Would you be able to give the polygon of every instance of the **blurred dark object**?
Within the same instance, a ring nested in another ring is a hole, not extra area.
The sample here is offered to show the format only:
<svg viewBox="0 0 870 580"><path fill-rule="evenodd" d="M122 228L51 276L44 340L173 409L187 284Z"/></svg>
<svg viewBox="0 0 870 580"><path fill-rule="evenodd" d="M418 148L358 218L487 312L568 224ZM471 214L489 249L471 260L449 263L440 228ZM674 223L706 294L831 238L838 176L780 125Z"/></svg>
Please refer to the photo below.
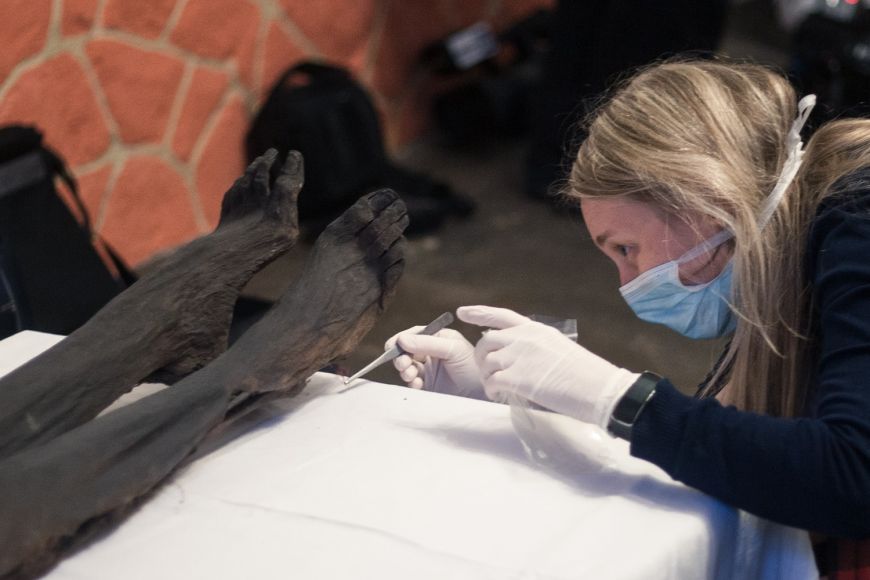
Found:
<svg viewBox="0 0 870 580"><path fill-rule="evenodd" d="M110 300L136 279L104 242L99 242L108 254L114 274L97 252L87 212L78 195L77 187L61 159L42 143L42 136L35 128L26 126L0 127L0 283L0 338L27 329L67 335L85 322ZM66 184L82 220L78 221L58 195L54 179L59 176Z"/></svg>
<svg viewBox="0 0 870 580"><path fill-rule="evenodd" d="M441 225L448 216L467 216L475 209L472 201L450 190L447 186L427 177L398 167L391 163L385 151L379 117L365 89L344 69L314 62L302 62L291 68L276 82L263 106L254 119L246 140L247 155L250 161L270 147L277 148L283 157L291 148L300 151L305 156L305 185L299 199L299 217L307 238L317 235L327 224L366 192L378 188L389 187L397 191L408 206L410 225L406 232L410 235L431 231Z"/></svg>
<svg viewBox="0 0 870 580"><path fill-rule="evenodd" d="M289 69L277 82L254 120L247 137L247 154L250 162L270 147L277 147L283 159L291 148L302 152L305 158L305 187L299 201L300 218L305 219L339 211L353 203L364 187L378 176L387 164L376 111L362 88L342 69L306 62ZM276 178L280 163L273 166Z"/></svg>
<svg viewBox="0 0 870 580"><path fill-rule="evenodd" d="M577 123L592 110L608 87L622 75L657 59L687 52L699 57L712 53L720 42L728 5L727 0L700 2L685 0L590 0L584 1L560 0L551 21L551 46L544 64L542 80L532 103L531 140L526 169L526 192L534 198L550 198L552 185L565 176L564 161L573 154L583 137L577 130Z"/></svg>
<svg viewBox="0 0 870 580"><path fill-rule="evenodd" d="M535 86L539 81L541 65L548 39L551 13L540 9L496 36L487 22L479 22L428 47L421 54L421 63L439 74L465 75L460 84L438 95L433 102L433 114L437 127L455 144L478 143L492 138L521 136L529 129L529 102ZM456 43L457 38L470 40Z"/></svg>
<svg viewBox="0 0 870 580"><path fill-rule="evenodd" d="M791 74L803 94L813 93L817 95L820 106L816 115L818 122L841 116L868 116L870 110L870 10L863 3L837 2L838 11L826 1L824 8L807 16L797 28L794 39L794 47Z"/></svg>
<svg viewBox="0 0 870 580"><path fill-rule="evenodd" d="M494 58L499 53L499 41L494 31L489 23L481 21L451 34L442 40L424 48L420 57L422 64L441 74L455 73L469 70Z"/></svg>

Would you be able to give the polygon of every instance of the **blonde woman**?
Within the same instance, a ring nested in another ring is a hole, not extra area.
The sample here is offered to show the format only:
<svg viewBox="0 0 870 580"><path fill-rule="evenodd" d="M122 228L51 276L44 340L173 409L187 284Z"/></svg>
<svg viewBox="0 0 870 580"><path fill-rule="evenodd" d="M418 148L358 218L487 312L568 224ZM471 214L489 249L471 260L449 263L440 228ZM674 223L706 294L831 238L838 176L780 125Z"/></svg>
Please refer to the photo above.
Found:
<svg viewBox="0 0 870 580"><path fill-rule="evenodd" d="M800 102L787 80L761 66L701 61L663 63L642 71L620 87L592 118L570 175L570 196L579 202L592 239L618 268L623 296L641 319L666 325L692 338L731 336L728 347L696 398L683 395L665 379L616 367L554 331L512 311L484 306L460 307L459 318L492 329L474 347L453 330L429 338L401 332L397 342L415 356L397 358L395 365L409 386L495 398L512 392L547 408L601 426L631 441L631 454L657 464L675 478L732 505L780 523L842 537L870 537L870 120L838 120L821 126L803 150L799 134L814 101L810 96Z"/></svg>

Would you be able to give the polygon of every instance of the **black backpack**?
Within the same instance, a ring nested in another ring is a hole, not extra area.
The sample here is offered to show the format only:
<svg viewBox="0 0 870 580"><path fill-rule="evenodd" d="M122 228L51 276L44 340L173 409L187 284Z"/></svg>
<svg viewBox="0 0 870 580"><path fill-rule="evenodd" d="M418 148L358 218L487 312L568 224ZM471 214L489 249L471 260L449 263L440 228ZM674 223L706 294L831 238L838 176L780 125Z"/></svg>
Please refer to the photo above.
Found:
<svg viewBox="0 0 870 580"><path fill-rule="evenodd" d="M377 114L364 91L345 70L317 63L304 62L286 71L278 80L253 122L247 137L248 158L252 160L270 147L276 147L284 156L290 148L302 152L305 158L305 188L299 198L299 215L302 220L328 214L351 204L384 169L386 160Z"/></svg>
<svg viewBox="0 0 870 580"><path fill-rule="evenodd" d="M28 329L68 335L136 279L121 260L103 243L117 273L113 274L95 249L88 214L78 195L76 185L61 159L42 143L42 135L33 127L10 126L0 128L0 338ZM80 224L58 195L54 181L57 176L65 182L83 220Z"/></svg>
<svg viewBox="0 0 870 580"><path fill-rule="evenodd" d="M299 221L316 232L363 194L375 188L390 187L396 190L407 203L411 224L406 232L412 234L430 230L440 225L448 215L467 216L475 208L472 201L453 192L444 184L391 163L385 151L379 117L365 89L344 69L316 62L302 62L288 69L276 82L262 107L255 117L246 139L247 156L251 161L270 147L275 147L283 157L291 148L300 151L305 156L305 186L299 198ZM277 173L278 163L272 169Z"/></svg>

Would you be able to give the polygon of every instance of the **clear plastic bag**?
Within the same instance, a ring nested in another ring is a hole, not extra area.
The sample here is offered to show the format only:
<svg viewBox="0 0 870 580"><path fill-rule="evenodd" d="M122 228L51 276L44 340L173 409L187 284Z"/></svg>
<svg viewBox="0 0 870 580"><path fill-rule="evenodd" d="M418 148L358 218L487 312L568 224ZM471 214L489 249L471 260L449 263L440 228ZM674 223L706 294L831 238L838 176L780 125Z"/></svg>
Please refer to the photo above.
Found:
<svg viewBox="0 0 870 580"><path fill-rule="evenodd" d="M616 460L612 438L599 427L545 409L523 398L513 394L508 396L507 402L511 409L511 418L514 429L528 456L535 463L566 477L582 474L602 474L613 470ZM578 335L576 319L563 319L533 314L530 319L553 327L575 341Z"/></svg>

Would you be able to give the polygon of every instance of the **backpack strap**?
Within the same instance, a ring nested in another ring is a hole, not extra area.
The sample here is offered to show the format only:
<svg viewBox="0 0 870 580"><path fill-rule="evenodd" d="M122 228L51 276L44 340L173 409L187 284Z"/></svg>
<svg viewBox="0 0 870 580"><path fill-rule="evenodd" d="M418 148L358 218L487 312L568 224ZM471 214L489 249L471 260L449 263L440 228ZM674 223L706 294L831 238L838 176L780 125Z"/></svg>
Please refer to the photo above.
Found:
<svg viewBox="0 0 870 580"><path fill-rule="evenodd" d="M133 276L123 262L93 235L91 222L74 179L58 155L43 145L41 133L32 126L0 126L0 271L0 336L27 329L66 334L76 329L132 282ZM65 182L67 191L66 200L59 197L56 177Z"/></svg>
<svg viewBox="0 0 870 580"><path fill-rule="evenodd" d="M128 267L107 241L93 231L92 225L89 214L80 196L76 181L70 173L62 159L52 150L43 144L41 150L35 153L40 154L52 173L60 178L67 187L82 219L82 227L90 240L97 240L104 249L119 277L127 288L137 280L137 276Z"/></svg>

